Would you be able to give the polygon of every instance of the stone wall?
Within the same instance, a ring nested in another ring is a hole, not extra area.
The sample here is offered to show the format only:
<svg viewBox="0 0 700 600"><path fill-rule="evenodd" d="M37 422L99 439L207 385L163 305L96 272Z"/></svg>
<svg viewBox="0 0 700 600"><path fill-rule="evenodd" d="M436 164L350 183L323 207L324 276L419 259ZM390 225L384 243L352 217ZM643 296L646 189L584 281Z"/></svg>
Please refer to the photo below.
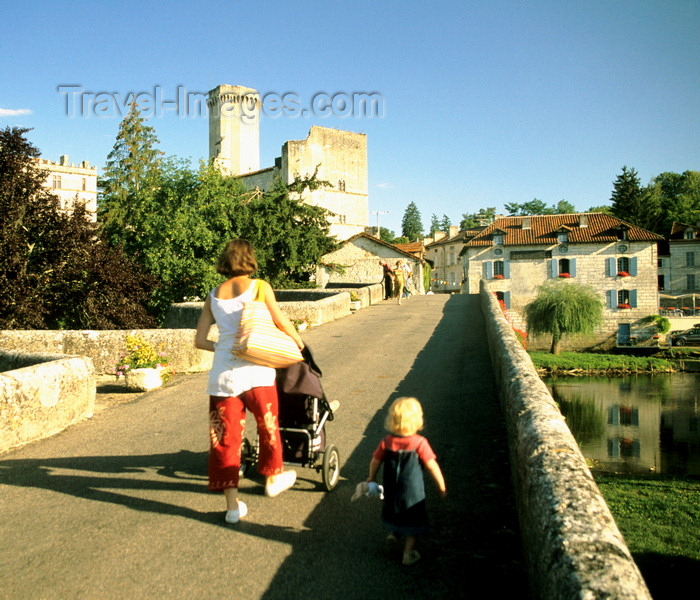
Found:
<svg viewBox="0 0 700 600"><path fill-rule="evenodd" d="M177 372L195 372L204 371L211 367L211 354L194 348L194 331L185 329L151 329L134 331L110 330L101 331L81 330L8 330L0 331L0 348L20 352L44 353L64 355L77 355L90 357L96 373L103 374L113 373L116 363L126 348L126 335L137 333L157 347L162 345L170 360L171 365Z"/></svg>
<svg viewBox="0 0 700 600"><path fill-rule="evenodd" d="M31 354L2 350L0 356L0 452L58 433L70 425L92 416L95 402L95 371L91 360L83 356L70 356L51 354Z"/></svg>
<svg viewBox="0 0 700 600"><path fill-rule="evenodd" d="M652 599L642 577L562 415L504 316L487 282L483 281L480 292L492 361L508 431L510 452L516 498L524 547L528 568L532 597L579 600L585 598Z"/></svg>

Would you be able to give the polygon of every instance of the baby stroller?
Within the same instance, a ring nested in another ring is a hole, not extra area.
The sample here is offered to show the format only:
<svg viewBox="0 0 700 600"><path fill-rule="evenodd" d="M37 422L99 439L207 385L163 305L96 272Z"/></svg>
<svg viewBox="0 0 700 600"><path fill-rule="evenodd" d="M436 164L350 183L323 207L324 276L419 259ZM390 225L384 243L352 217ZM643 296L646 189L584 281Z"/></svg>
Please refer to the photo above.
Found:
<svg viewBox="0 0 700 600"><path fill-rule="evenodd" d="M339 453L337 447L326 442L325 423L334 419L334 413L339 407L338 401L329 403L322 389L319 378L322 374L307 345L302 352L305 361L277 371L276 383L279 397L279 425L283 448L283 461L287 464L312 468L322 473L323 483L327 491L331 491L339 481L340 469ZM241 456L241 474L245 475L251 467L257 463L259 448L257 439L253 444L246 438L242 441Z"/></svg>

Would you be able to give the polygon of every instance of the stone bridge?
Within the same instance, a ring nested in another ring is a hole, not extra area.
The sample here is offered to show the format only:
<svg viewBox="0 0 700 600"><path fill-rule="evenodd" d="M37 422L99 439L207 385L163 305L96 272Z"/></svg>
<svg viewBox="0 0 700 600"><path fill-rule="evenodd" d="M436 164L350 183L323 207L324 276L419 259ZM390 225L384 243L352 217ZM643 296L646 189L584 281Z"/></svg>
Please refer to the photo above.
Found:
<svg viewBox="0 0 700 600"><path fill-rule="evenodd" d="M564 421L487 288L478 296L415 296L401 306L380 300L355 313L303 333L321 366L325 393L342 404L326 435L341 452L341 483L330 493L322 492L317 473L300 467L296 488L274 500L263 497L259 477L241 482L241 493L251 511L237 526L224 526L222 497L206 493L207 440L205 374L180 376L167 386L96 414L55 436L0 454L0 511L5 542L0 549L0 572L5 597L166 597L315 598L438 598L471 596L501 598L650 598L649 593ZM403 568L383 547L378 505L371 500L348 501L356 483L364 479L371 454L381 437L386 406L399 395L414 395L422 401L426 417L425 433L435 449L447 480L448 498L440 503L430 481L426 485L434 533L419 542L423 559L412 568Z"/></svg>

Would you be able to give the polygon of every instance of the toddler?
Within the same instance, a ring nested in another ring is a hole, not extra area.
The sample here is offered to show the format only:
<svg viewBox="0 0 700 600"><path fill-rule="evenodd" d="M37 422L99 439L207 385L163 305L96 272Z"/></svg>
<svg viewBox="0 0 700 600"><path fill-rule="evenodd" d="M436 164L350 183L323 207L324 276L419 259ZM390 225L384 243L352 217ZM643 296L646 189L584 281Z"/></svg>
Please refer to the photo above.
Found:
<svg viewBox="0 0 700 600"><path fill-rule="evenodd" d="M382 519L389 531L388 541L394 541L399 534L405 536L402 565L412 565L421 557L415 548L416 536L427 532L428 524L422 468L427 469L434 479L443 498L446 492L444 479L435 455L427 439L416 433L423 428L423 416L422 407L416 398L402 397L394 401L390 407L384 427L391 433L383 439L374 453L370 464L368 482L374 482L380 465L384 464L383 473L384 498L382 513Z"/></svg>

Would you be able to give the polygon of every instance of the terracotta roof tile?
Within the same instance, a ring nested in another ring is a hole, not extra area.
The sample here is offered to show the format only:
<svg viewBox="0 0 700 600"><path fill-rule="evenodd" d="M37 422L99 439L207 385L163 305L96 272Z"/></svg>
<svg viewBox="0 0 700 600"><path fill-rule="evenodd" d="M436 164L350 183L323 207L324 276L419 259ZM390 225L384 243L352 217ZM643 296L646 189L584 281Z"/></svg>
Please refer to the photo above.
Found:
<svg viewBox="0 0 700 600"><path fill-rule="evenodd" d="M496 230L504 232L504 245L549 245L557 242L557 231L565 230L568 234L568 243L608 243L617 241L620 228L627 229L627 240L632 241L659 241L663 237L604 213L576 213L574 214L500 217L465 244L470 247L493 245L492 233ZM524 218L530 221L530 229L522 229ZM587 222L587 226L582 228L579 224L582 215Z"/></svg>

